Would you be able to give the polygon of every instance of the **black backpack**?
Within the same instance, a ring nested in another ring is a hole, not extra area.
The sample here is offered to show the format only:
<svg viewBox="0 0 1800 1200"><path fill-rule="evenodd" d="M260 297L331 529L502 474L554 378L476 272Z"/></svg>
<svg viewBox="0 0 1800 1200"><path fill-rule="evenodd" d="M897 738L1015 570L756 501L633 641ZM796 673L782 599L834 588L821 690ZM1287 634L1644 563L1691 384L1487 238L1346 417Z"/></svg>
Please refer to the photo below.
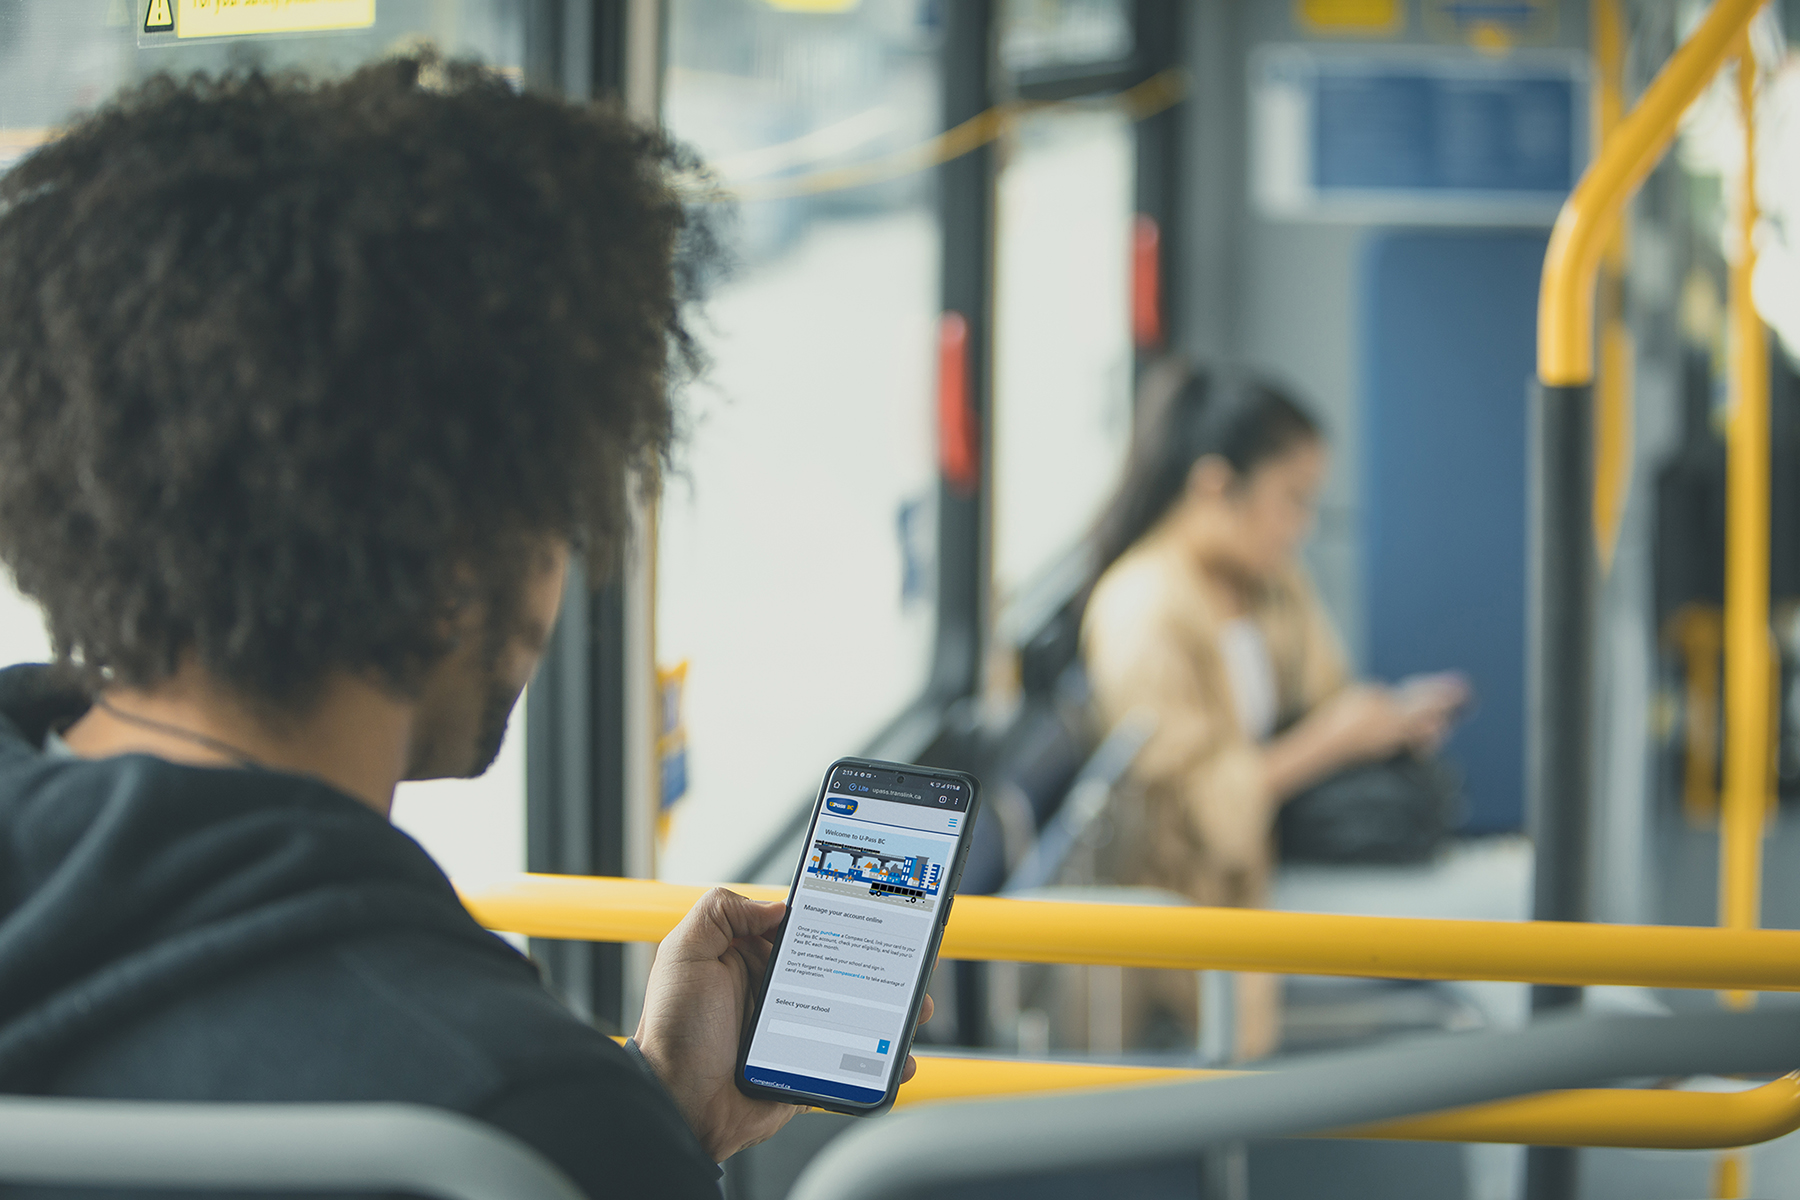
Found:
<svg viewBox="0 0 1800 1200"><path fill-rule="evenodd" d="M1460 782L1455 772L1440 761L1403 754L1392 759L1349 768L1292 797L1278 812L1277 831L1280 858L1289 862L1349 864L1400 864L1421 862L1431 858L1459 818Z"/></svg>

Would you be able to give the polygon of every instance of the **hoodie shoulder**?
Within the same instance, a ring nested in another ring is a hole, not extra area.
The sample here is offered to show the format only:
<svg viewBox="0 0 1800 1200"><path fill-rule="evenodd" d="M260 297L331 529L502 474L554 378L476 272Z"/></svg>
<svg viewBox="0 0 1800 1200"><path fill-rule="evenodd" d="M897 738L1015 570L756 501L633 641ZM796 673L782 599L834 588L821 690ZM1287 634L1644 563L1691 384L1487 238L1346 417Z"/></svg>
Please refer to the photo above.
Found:
<svg viewBox="0 0 1800 1200"><path fill-rule="evenodd" d="M41 750L48 732L81 716L91 705L91 698L77 684L48 664L24 663L0 669L0 759L11 753L32 753Z"/></svg>
<svg viewBox="0 0 1800 1200"><path fill-rule="evenodd" d="M69 1061L51 1084L57 1094L155 1099L260 1102L401 1101L455 1110L495 1124L535 1146L594 1196L716 1197L715 1170L667 1094L612 1041L576 1019L542 988L531 965L504 946L498 954L415 930L392 930L320 946L204 987L120 1025Z"/></svg>

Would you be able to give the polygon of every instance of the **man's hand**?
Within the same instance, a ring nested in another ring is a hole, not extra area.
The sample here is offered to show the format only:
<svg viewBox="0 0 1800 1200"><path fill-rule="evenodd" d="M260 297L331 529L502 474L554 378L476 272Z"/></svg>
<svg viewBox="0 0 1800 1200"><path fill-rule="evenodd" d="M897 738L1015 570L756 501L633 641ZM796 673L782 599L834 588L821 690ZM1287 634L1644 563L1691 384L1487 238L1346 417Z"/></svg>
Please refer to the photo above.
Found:
<svg viewBox="0 0 1800 1200"><path fill-rule="evenodd" d="M718 1162L773 1135L803 1107L747 1097L735 1086L734 1073L742 1031L750 1016L755 984L761 977L771 951L770 934L779 926L785 907L781 902L757 903L720 887L709 890L658 948L635 1041L710 1156ZM917 1066L909 1055L901 1080L911 1079ZM919 1020L928 1020L933 1006L926 996Z"/></svg>

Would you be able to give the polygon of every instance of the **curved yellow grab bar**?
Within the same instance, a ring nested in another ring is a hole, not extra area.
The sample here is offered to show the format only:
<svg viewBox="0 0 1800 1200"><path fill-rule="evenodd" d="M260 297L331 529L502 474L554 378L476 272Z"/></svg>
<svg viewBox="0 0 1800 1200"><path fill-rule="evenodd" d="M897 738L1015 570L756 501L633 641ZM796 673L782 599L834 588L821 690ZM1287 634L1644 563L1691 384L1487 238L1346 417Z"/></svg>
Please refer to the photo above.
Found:
<svg viewBox="0 0 1800 1200"><path fill-rule="evenodd" d="M1579 386L1593 381L1595 279L1601 258L1621 206L1658 161L1675 134L1680 117L1709 82L1766 0L1714 0L1711 11L1650 85L1635 108L1608 139L1563 206L1552 233L1543 268L1538 327L1538 372L1541 383L1552 386Z"/></svg>
<svg viewBox="0 0 1800 1200"><path fill-rule="evenodd" d="M1329 1131L1317 1136L1372 1140L1398 1140L1674 1149L1712 1149L1758 1144L1800 1129L1800 1072L1758 1087L1729 1093L1641 1089L1573 1089L1538 1094L1386 1122ZM1231 1076L1241 1072L987 1058L919 1053L917 1074L899 1090L896 1106L1049 1092L1108 1089Z"/></svg>
<svg viewBox="0 0 1800 1200"><path fill-rule="evenodd" d="M1604 984L1715 989L1800 990L1800 932L1557 922L1514 922L1365 917L1215 908L1087 904L959 896L940 950L944 958L1433 979L1506 980L1577 986ZM601 941L660 941L705 889L642 880L525 874L463 897L476 919L490 928L537 937ZM761 900L784 899L785 888L739 886L735 890Z"/></svg>
<svg viewBox="0 0 1800 1200"><path fill-rule="evenodd" d="M1800 1129L1800 1072L1756 1088L1727 1093L1640 1089L1576 1089L1545 1093L1381 1123L1335 1130L1321 1136L1367 1139L1684 1149L1720 1148L1760 1143ZM917 1075L899 1091L898 1105L1036 1092L1110 1088L1227 1076L1234 1072L970 1058L919 1054Z"/></svg>
<svg viewBox="0 0 1800 1200"><path fill-rule="evenodd" d="M1675 1149L1710 1149L1749 1145L1770 1140L1800 1129L1800 1075L1791 1074L1759 1087L1728 1093L1635 1089L1575 1089L1545 1093L1375 1125L1334 1131L1334 1136L1387 1139Z"/></svg>

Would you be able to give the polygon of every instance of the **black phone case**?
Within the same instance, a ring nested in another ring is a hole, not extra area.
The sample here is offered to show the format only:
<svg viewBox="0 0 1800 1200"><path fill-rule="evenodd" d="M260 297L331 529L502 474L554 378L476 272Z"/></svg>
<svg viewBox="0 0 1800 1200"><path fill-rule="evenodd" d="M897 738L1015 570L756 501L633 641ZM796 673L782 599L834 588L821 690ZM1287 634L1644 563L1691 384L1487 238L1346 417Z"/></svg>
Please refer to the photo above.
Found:
<svg viewBox="0 0 1800 1200"><path fill-rule="evenodd" d="M938 908L921 973L914 987L895 1061L903 1064L910 1050L929 978L954 903L973 836L980 799L979 780L965 772L847 756L833 761L822 777L802 845L802 861L821 810L833 771L841 765L861 766L957 780L968 785L970 797L963 834L959 837L944 903ZM774 934L769 961L757 986L755 1004L742 1034L733 1076L739 1091L754 1098L774 1100L854 1116L878 1115L891 1109L896 1099L903 1070L896 1070L882 1100L874 1105L860 1105L834 1098L752 1084L743 1079L751 1040L762 1013L772 968L786 930L788 918L786 914ZM797 863L787 900L790 915L802 876Z"/></svg>

